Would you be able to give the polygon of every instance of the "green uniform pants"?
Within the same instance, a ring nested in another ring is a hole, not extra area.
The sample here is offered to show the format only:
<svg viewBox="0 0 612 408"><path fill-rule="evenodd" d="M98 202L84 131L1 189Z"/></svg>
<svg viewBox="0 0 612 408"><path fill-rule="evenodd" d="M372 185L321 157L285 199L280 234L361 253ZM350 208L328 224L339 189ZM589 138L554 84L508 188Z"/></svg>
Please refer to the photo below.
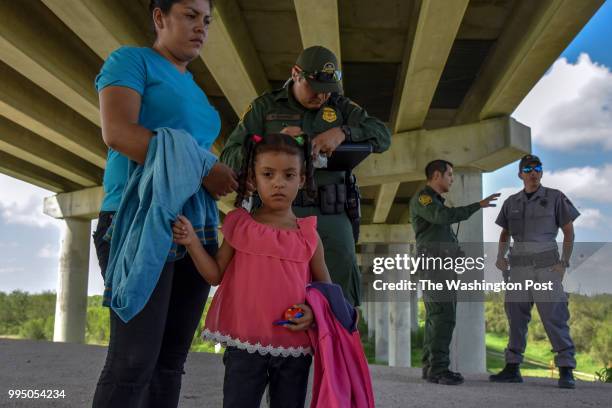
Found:
<svg viewBox="0 0 612 408"><path fill-rule="evenodd" d="M355 251L355 246L351 224L346 213L330 215L323 215L318 207L300 207L294 206L293 209L297 217L317 216L317 230L322 241L325 254L325 261L333 283L339 284L342 288L345 298L355 306L360 305L361 295L361 273L358 267Z"/></svg>
<svg viewBox="0 0 612 408"><path fill-rule="evenodd" d="M454 328L456 323L456 292L451 290L435 291L423 290L423 297L425 308L425 321L422 364L430 367L430 374L434 375L439 374L447 370L450 364L450 345ZM435 282L440 282L444 283L445 278L452 279L453 277L443 273L438 274L434 272L423 279L429 279Z"/></svg>

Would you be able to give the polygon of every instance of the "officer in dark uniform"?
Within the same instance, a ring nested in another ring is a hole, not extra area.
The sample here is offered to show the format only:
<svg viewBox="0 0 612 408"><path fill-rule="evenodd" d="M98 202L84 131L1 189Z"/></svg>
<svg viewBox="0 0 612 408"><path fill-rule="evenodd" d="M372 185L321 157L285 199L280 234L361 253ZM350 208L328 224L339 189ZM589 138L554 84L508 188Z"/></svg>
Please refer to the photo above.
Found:
<svg viewBox="0 0 612 408"><path fill-rule="evenodd" d="M510 266L510 281L525 284L526 279L542 283L553 282L552 291L534 290L526 290L506 292L505 308L509 323L509 339L505 354L506 365L500 373L490 376L492 382L523 382L519 368L526 347L528 324L531 318L531 310L535 302L545 330L556 354L555 362L560 372L558 384L560 388L575 388L575 382L572 371L576 366L575 349L567 322L569 318L568 301L562 285L562 280L572 252L574 236L573 221L579 216L579 212L562 192L541 185L542 171L542 164L539 158L533 155L526 155L521 160L519 166L519 177L523 180L524 189L508 198L504 203L496 221L502 229L499 240L499 251L496 266L505 273ZM563 231L564 237L562 254L560 258L556 240L559 228ZM510 236L514 242L508 259L506 255L509 249Z"/></svg>
<svg viewBox="0 0 612 408"><path fill-rule="evenodd" d="M444 205L444 198L440 195L448 192L453 182L453 164L444 160L434 160L425 167L427 185L411 198L410 205L411 223L415 232L418 255L423 254L429 257L462 257L455 232L451 228L452 224L465 220L481 208L494 207L499 194L494 194L480 201L466 206L450 208ZM456 294L447 288L443 291L423 290L426 315L423 348L423 378L430 382L448 385L456 385L464 382L461 374L453 372L448 369L450 363L449 350L456 319ZM436 270L420 270L420 278L439 282L456 278L454 271Z"/></svg>
<svg viewBox="0 0 612 408"><path fill-rule="evenodd" d="M291 77L283 88L266 93L253 101L230 136L221 154L221 160L236 170L240 169L242 158L242 144L248 134L263 135L282 132L296 136L304 132L312 137L312 152L315 157L321 153L329 157L343 141L371 143L374 152L382 152L388 149L390 142L390 133L382 121L370 116L357 104L341 94L341 74L336 57L330 50L320 46L313 46L304 50L291 70ZM360 303L361 285L360 272L357 265L352 225L345 211L347 173L343 171L331 171L315 169L315 179L318 189L318 200L312 200L302 191L298 196L293 209L297 217L318 216L318 231L325 249L325 259L333 282L339 284L343 289L345 297L355 305Z"/></svg>

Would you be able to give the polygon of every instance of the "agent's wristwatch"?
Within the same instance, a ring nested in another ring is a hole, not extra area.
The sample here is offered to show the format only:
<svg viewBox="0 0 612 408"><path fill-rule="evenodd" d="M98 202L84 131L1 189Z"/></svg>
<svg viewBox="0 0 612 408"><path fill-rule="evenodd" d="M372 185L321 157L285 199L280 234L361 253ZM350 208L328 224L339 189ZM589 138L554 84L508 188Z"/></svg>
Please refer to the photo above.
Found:
<svg viewBox="0 0 612 408"><path fill-rule="evenodd" d="M560 260L559 263L566 268L569 268L570 264L569 261L565 260Z"/></svg>

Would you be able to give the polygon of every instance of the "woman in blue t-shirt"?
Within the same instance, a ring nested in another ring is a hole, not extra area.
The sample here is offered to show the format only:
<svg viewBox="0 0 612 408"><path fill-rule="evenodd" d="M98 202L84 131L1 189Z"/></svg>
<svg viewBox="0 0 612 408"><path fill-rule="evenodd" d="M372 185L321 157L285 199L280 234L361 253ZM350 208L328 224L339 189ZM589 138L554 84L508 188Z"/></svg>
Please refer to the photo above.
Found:
<svg viewBox="0 0 612 408"><path fill-rule="evenodd" d="M99 95L103 138L109 149L103 184L105 193L94 240L102 273L106 272L110 244L102 239L119 205L127 177L128 160L144 163L153 128L166 127L185 130L195 138L200 146L210 149L220 130L220 117L186 69L188 63L197 57L206 38L211 16L212 0L151 0L150 8L157 40L151 48L121 47L109 56L96 79L96 85ZM195 331L207 299L210 286L201 278L188 255L183 259L165 265L155 289L143 310L126 324L110 309L110 340L106 362L97 385L93 403L93 407L131 407L142 406L177 407L184 363ZM217 162L202 183L209 193L217 198L231 192L237 187L236 176L230 168ZM213 257L218 247L215 240L204 247Z"/></svg>

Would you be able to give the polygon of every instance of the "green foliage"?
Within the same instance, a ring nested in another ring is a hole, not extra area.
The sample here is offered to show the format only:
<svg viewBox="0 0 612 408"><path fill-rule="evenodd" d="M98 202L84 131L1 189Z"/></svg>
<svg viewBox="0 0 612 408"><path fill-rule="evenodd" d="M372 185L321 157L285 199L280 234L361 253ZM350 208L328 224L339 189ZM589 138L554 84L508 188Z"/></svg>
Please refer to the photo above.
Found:
<svg viewBox="0 0 612 408"><path fill-rule="evenodd" d="M601 325L598 327L592 340L592 345L590 354L592 355L594 359L602 363L606 367L612 366L612 326L609 324L605 325Z"/></svg>
<svg viewBox="0 0 612 408"><path fill-rule="evenodd" d="M608 367L600 370L595 373L598 381L606 383L612 383L612 367Z"/></svg>
<svg viewBox="0 0 612 408"><path fill-rule="evenodd" d="M572 295L570 301L570 325L573 338L583 367L588 360L596 367L610 367L612 363L612 295L601 295L589 298L584 296ZM52 340L55 310L55 293L29 294L22 291L14 291L9 294L0 292L0 335L11 336L40 340ZM102 296L89 296L88 303L86 329L86 343L105 345L109 342L109 309L102 306ZM485 306L486 331L501 338L503 343L507 337L507 320L504 309L503 294L488 294ZM549 352L548 339L535 306L529 328L529 341L533 346L542 343L542 349ZM201 336L206 314L210 305L210 300L205 307L205 311L196 330L191 347L192 351L214 352L214 345L204 341ZM359 328L366 353L370 361L374 361L374 339L367 339L367 326L362 318ZM413 362L416 366L420 360L420 349L422 345L423 329L422 327L412 336ZM605 368L599 371L602 380L612 381L611 368ZM419 302L419 316L421 323L424 318L424 303ZM502 351L505 344L499 344Z"/></svg>
<svg viewBox="0 0 612 408"><path fill-rule="evenodd" d="M569 303L570 315L569 325L571 329L571 334L575 344L577 352L590 354L593 358L607 366L612 360L612 295L600 295L592 297L571 294ZM485 306L486 332L504 336L508 334L507 318L504 311L503 294L488 294ZM549 341L535 304L532 313L532 319L529 325L528 342Z"/></svg>
<svg viewBox="0 0 612 408"><path fill-rule="evenodd" d="M53 326L55 310L55 294L50 292L45 292L41 294L31 295L22 291L14 291L9 294L0 292L0 334L9 335L17 335L22 337L40 340L50 340L53 336Z"/></svg>

